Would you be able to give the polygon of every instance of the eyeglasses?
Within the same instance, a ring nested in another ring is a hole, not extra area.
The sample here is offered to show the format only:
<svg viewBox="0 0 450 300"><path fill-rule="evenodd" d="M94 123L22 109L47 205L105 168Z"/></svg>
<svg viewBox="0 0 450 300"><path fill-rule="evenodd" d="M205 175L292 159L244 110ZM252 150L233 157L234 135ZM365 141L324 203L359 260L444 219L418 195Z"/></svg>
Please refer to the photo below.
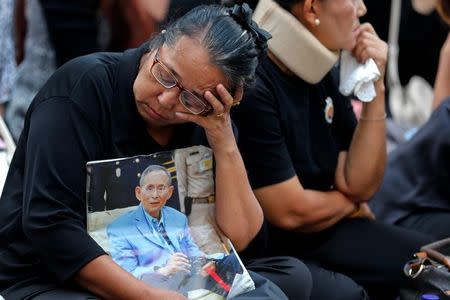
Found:
<svg viewBox="0 0 450 300"><path fill-rule="evenodd" d="M207 114L211 109L212 111L212 106L195 95L191 92L187 90L181 85L173 74L158 58L159 49L158 49L153 60L153 63L150 70L155 79L164 87L168 89L172 88L176 86L180 89L179 100L185 108L193 114L197 115L200 114Z"/></svg>
<svg viewBox="0 0 450 300"><path fill-rule="evenodd" d="M151 194L155 194L153 193L155 192L159 195L165 194L167 190L167 186L163 185L159 186L147 186L145 189L145 191Z"/></svg>

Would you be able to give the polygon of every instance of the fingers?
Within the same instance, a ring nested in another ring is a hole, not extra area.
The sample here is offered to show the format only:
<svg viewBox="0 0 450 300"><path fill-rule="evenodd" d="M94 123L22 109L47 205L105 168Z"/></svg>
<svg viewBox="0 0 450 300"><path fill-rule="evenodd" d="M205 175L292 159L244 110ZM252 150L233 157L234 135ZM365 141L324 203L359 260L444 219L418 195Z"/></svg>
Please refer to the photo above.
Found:
<svg viewBox="0 0 450 300"><path fill-rule="evenodd" d="M176 112L177 118L186 122L191 122L195 123L204 129L210 146L214 151L218 149L229 149L236 146L236 143L231 123L230 110L234 103L242 98L243 88L239 86L236 91L234 97L230 94L222 84L217 84L215 96L211 91L204 92L204 99L212 106L213 110L207 115L196 115L180 112Z"/></svg>
<svg viewBox="0 0 450 300"><path fill-rule="evenodd" d="M174 262L186 265L189 265L189 260L185 254L178 252L173 254L170 260L174 261Z"/></svg>
<svg viewBox="0 0 450 300"><path fill-rule="evenodd" d="M168 262L168 265L178 271L190 272L191 266L187 257L187 256L182 253L177 252L172 255Z"/></svg>
<svg viewBox="0 0 450 300"><path fill-rule="evenodd" d="M364 63L370 58L374 59L381 73L384 74L384 72L387 60L387 54L388 48L386 43L378 37L376 33L371 24L366 23L361 25L357 38L355 47L352 52L354 56L360 63Z"/></svg>
<svg viewBox="0 0 450 300"><path fill-rule="evenodd" d="M239 85L235 93L234 98L222 84L218 84L216 87L217 96L210 91L206 91L204 94L204 99L211 105L213 109L211 113L206 116L187 114L189 113L176 112L177 117L185 121L189 122L193 122L205 128L209 125L207 124L212 122L220 124L223 123L228 123L229 116L229 112L232 106L240 102L243 96L243 86Z"/></svg>
<svg viewBox="0 0 450 300"><path fill-rule="evenodd" d="M227 113L233 104L234 100L232 96L231 95L222 84L218 84L216 87L216 91L218 96L217 98L212 92L208 91L207 90L204 94L205 99L210 103L214 110L215 114Z"/></svg>
<svg viewBox="0 0 450 300"><path fill-rule="evenodd" d="M366 22L366 23L361 24L359 28L360 31L365 31L369 32L373 34L377 37L378 37L378 36L374 28L371 24Z"/></svg>

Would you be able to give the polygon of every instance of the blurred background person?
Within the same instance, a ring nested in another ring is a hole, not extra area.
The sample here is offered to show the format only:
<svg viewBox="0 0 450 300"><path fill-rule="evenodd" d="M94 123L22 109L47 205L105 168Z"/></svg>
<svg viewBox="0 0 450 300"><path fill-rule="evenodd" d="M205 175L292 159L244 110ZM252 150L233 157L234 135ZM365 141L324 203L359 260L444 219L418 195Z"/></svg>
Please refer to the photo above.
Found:
<svg viewBox="0 0 450 300"><path fill-rule="evenodd" d="M3 116L5 109L5 105L10 99L15 77L16 69L15 52L13 38L13 22L14 0L4 0L0 2L0 53L0 115Z"/></svg>
<svg viewBox="0 0 450 300"><path fill-rule="evenodd" d="M407 142L399 146L390 156L382 186L370 203L373 211L379 220L387 223L394 224L424 233L436 239L446 238L450 236L450 119L450 69L450 34L441 49L438 71L436 75L434 101L435 111L421 129ZM432 4L437 6L437 10L445 22L450 24L450 0L437 0Z"/></svg>

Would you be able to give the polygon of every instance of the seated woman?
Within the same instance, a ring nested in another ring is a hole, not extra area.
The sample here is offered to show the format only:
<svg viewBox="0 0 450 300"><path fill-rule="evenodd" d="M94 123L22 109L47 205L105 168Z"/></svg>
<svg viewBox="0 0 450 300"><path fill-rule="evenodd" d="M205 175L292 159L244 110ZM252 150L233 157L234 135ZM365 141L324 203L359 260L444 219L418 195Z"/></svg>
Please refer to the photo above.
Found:
<svg viewBox="0 0 450 300"><path fill-rule="evenodd" d="M397 225L422 232L437 239L450 237L450 162L449 158L450 144L450 79L450 33L441 50L438 70L434 87L434 112L429 119L408 143L403 144L390 155L385 177L382 186L371 202L371 206L378 219L384 222ZM444 21L450 24L450 0L439 0L437 8Z"/></svg>
<svg viewBox="0 0 450 300"><path fill-rule="evenodd" d="M384 77L388 45L379 38L370 24L359 24L359 18L367 12L362 0L260 0L255 10L254 18L264 29L269 30L273 37L269 44L269 55L258 67L256 85L245 93L245 99L236 111L235 119L240 133L239 144L252 186L269 224L268 241L264 255L291 255L309 261L314 284L311 299L368 299L364 291L356 282L364 287L371 299L395 299L404 279L402 271L404 263L429 239L420 234L374 221L367 202L381 184L386 158L385 133ZM349 99L339 92L339 68L336 64L341 49L349 51L361 64L371 58L379 69L380 77L374 83L375 99L363 104L361 120L357 123Z"/></svg>
<svg viewBox="0 0 450 300"><path fill-rule="evenodd" d="M238 6L230 10L215 6L204 6L193 10L141 47L120 53L98 53L74 59L57 70L35 98L26 116L24 130L20 138L9 172L0 202L0 295L8 299L186 299L181 294L145 284L131 275L114 262L88 234L85 225L86 161L138 155L207 143L213 150L216 161L216 216L218 225L234 244L238 251L245 249L260 230L263 220L262 211L249 185L243 163L234 138L229 112L232 105L241 100L243 87L254 77L259 55L263 55L268 35L251 24L240 21L252 19ZM257 288L237 298L245 299L308 299L311 281L309 271L296 259L282 257L255 261L250 267L278 283L286 295L274 284L256 273L251 273ZM296 281L301 281L305 284L299 288ZM295 284L289 285L295 278Z"/></svg>

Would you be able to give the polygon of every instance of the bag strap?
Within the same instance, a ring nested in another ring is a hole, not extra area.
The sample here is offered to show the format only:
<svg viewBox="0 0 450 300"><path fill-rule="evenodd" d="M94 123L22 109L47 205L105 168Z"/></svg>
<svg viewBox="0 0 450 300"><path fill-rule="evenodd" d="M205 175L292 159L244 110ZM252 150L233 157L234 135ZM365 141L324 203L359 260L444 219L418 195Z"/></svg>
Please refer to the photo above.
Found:
<svg viewBox="0 0 450 300"><path fill-rule="evenodd" d="M389 89L392 90L392 87L397 86L401 86L400 79L399 80L398 61L399 47L398 42L400 25L401 15L401 0L392 0L391 3L390 18L388 38L388 47L389 51L388 56L388 64L387 81Z"/></svg>

